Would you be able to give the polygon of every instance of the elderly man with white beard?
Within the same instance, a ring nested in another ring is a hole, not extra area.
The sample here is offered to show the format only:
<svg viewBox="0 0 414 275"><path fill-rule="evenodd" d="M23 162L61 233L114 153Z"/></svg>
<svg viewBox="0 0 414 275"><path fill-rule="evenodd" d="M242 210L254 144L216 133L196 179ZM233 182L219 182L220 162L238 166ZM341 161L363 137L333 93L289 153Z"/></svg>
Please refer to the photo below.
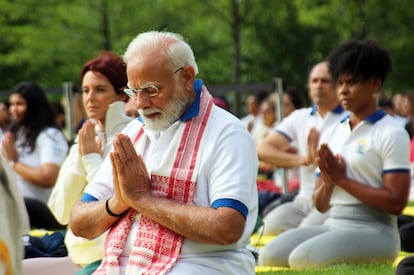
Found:
<svg viewBox="0 0 414 275"><path fill-rule="evenodd" d="M213 104L213 99L200 79L196 79L198 68L191 47L176 33L152 31L140 34L130 43L124 55L127 66L128 86L125 91L135 102L139 116L114 138L113 149L90 184L86 187L84 195L72 210L71 218L72 230L77 235L88 238L93 238L110 229L105 245L105 257L95 274L254 274L255 264L254 257L246 248L256 223L258 209L256 179L258 164L257 155L253 141L244 126L236 117Z"/></svg>

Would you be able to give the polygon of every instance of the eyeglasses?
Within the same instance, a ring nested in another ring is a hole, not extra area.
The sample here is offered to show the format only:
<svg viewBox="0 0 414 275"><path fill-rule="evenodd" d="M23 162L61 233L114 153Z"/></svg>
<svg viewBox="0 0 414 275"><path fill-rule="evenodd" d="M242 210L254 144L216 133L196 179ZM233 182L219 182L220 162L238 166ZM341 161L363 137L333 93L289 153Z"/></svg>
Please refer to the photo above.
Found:
<svg viewBox="0 0 414 275"><path fill-rule="evenodd" d="M150 83L145 84L141 87L137 89L132 88L128 87L123 90L130 98L136 98L138 93L141 93L149 97L154 97L158 95L160 91L158 86L157 85L157 84L149 82ZM171 76L175 75L178 72L184 69L184 67L180 67L171 74Z"/></svg>

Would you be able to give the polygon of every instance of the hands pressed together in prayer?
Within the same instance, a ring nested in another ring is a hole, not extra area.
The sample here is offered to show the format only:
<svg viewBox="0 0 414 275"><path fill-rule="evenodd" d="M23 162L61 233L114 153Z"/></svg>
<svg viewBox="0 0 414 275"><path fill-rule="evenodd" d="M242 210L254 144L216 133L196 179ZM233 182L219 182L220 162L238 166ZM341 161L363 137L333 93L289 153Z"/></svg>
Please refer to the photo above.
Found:
<svg viewBox="0 0 414 275"><path fill-rule="evenodd" d="M340 155L334 155L330 149L327 144L321 144L319 148L318 147L320 135L319 131L315 128L311 128L308 135L307 139L307 143L308 147L306 159L306 165L313 163L316 163L319 167L321 174L322 179L325 185L330 185L333 187L335 184L339 186L342 181L340 180L346 178L346 168L345 163L343 159Z"/></svg>
<svg viewBox="0 0 414 275"><path fill-rule="evenodd" d="M78 137L78 147L79 153L80 155L84 155L92 153L97 153L101 155L102 155L102 140L100 139L96 140L96 135L95 124L92 120L88 120L81 126L83 127L79 130Z"/></svg>
<svg viewBox="0 0 414 275"><path fill-rule="evenodd" d="M18 157L18 153L16 148L13 136L9 131L4 137L2 143L2 155L9 161L16 161Z"/></svg>
<svg viewBox="0 0 414 275"><path fill-rule="evenodd" d="M315 161L318 166L320 170L321 177L317 179L315 189L313 196L313 200L316 208L323 213L327 211L330 207L330 202L333 191L335 186L340 186L345 183L347 178L346 171L346 166L343 158L339 155L334 155L327 144L321 144L319 148L316 151Z"/></svg>
<svg viewBox="0 0 414 275"><path fill-rule="evenodd" d="M136 152L133 144L128 136L123 134L117 134L114 139L113 143L114 147L114 151L110 153L110 157L112 165L113 171L114 197L111 199L115 209L121 210L122 212L137 204L141 198L150 196L150 180L145 163L141 157Z"/></svg>
<svg viewBox="0 0 414 275"><path fill-rule="evenodd" d="M304 161L304 165L308 165L314 163L315 163L315 158L317 157L318 153L317 153L320 134L318 130L314 127L312 128L311 128L308 134L307 141L307 154Z"/></svg>
<svg viewBox="0 0 414 275"><path fill-rule="evenodd" d="M322 180L324 185L328 186L333 188L336 185L340 186L344 181L342 180L347 178L346 171L346 165L344 159L339 155L334 155L327 144L321 144L317 152L317 156L315 160L320 170Z"/></svg>

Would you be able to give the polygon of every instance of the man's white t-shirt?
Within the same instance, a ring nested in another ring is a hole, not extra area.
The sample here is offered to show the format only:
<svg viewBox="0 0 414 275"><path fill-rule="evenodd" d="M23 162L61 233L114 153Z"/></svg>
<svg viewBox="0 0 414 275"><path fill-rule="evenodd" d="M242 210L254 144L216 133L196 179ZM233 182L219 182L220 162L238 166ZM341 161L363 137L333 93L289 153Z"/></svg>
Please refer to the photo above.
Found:
<svg viewBox="0 0 414 275"><path fill-rule="evenodd" d="M258 198L256 180L258 165L258 160L254 142L243 124L235 117L228 112L214 106L204 133L205 143L202 153L200 168L198 176L194 201L195 205L216 208L222 206L233 207L227 203L231 200L236 201L244 205L247 209L246 218L246 224L243 235L237 242L230 245L217 245L200 243L185 239L180 257L189 263L200 265L212 266L217 263L216 258L214 261L210 260L219 255L225 259L236 264L240 263L240 270L231 271L232 267L222 266L223 270L228 270L229 274L235 274L246 271L241 261L246 260L250 264L253 259L251 254L244 249L250 241L250 237L256 223L258 208ZM178 121L163 132L154 132L144 128L145 132L148 136L146 147L142 155L149 171L155 170L164 156L165 151L177 128L184 122ZM99 200L107 199L113 195L111 164L107 157L93 180L85 189L85 193ZM121 266L126 264L134 235L135 227L133 227L129 235L126 246L120 260ZM133 140L140 125L140 121L134 119L123 131Z"/></svg>

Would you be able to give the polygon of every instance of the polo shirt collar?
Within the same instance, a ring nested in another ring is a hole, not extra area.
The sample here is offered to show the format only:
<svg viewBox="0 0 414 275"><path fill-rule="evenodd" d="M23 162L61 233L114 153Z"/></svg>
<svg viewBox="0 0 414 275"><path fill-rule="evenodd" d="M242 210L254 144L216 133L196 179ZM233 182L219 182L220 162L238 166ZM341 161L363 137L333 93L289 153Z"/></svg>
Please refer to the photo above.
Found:
<svg viewBox="0 0 414 275"><path fill-rule="evenodd" d="M385 116L386 116L387 113L384 110L380 109L382 110L378 110L372 114L368 116L365 120L366 121L371 123L374 124Z"/></svg>
<svg viewBox="0 0 414 275"><path fill-rule="evenodd" d="M194 117L198 116L199 112L200 106L201 93L203 85L203 80L199 79L196 79L193 84L193 88L196 94L196 96L194 100L190 106L184 113L181 117L179 121L185 122L193 118Z"/></svg>
<svg viewBox="0 0 414 275"><path fill-rule="evenodd" d="M341 114L344 110L341 104L339 104L332 110L331 111L332 113ZM317 111L317 105L315 104L313 104L311 110L311 115L315 115Z"/></svg>
<svg viewBox="0 0 414 275"><path fill-rule="evenodd" d="M369 123L374 124L380 120L385 116L388 114L383 110L381 109L379 110L377 110L377 111L370 115L366 118L363 120ZM348 114L340 121L343 122L349 119L350 118L350 114Z"/></svg>

